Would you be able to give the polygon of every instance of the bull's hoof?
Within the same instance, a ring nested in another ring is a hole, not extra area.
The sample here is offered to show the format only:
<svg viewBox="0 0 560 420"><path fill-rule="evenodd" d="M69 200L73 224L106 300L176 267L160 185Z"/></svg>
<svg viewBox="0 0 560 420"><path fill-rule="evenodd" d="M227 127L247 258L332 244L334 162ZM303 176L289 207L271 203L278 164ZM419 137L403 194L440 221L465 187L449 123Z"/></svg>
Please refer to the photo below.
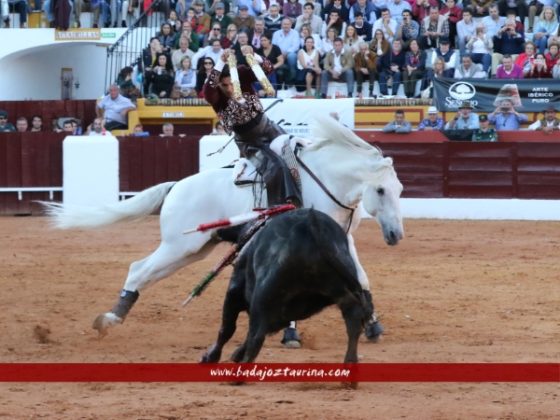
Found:
<svg viewBox="0 0 560 420"><path fill-rule="evenodd" d="M122 323L124 320L111 312L106 312L108 313L101 314L97 316L93 323L92 328L98 331L99 337L102 338L108 333L109 328Z"/></svg>
<svg viewBox="0 0 560 420"><path fill-rule="evenodd" d="M301 348L301 340L297 331L295 328L290 327L285 329L284 330L284 334L283 338L281 342L285 348L297 349Z"/></svg>
<svg viewBox="0 0 560 420"><path fill-rule="evenodd" d="M365 334L369 341L375 342L379 341L384 331L384 329L382 325L379 320L372 321L370 320L366 325L365 330Z"/></svg>

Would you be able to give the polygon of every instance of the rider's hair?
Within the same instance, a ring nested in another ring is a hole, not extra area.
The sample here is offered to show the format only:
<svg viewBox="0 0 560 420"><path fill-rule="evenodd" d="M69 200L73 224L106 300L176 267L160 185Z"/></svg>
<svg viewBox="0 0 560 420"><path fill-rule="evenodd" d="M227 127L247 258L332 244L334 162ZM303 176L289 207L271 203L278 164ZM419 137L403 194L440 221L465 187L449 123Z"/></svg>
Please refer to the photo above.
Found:
<svg viewBox="0 0 560 420"><path fill-rule="evenodd" d="M220 76L220 80L224 79L224 78L232 76L230 75L229 66L227 65L225 65L222 70Z"/></svg>

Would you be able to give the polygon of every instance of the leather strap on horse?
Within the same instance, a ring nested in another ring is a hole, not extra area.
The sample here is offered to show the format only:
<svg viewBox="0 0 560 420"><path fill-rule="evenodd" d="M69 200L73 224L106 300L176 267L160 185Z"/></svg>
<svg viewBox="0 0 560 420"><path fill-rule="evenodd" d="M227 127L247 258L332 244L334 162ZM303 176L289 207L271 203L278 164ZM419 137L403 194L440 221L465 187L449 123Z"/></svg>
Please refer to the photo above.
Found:
<svg viewBox="0 0 560 420"><path fill-rule="evenodd" d="M356 209L355 207L351 207L347 206L338 200L328 189L322 182L310 169L301 159L297 154L296 159L301 166L311 177L327 195L330 199L336 203L340 207L350 211L350 215L346 232L348 234L353 220L353 216Z"/></svg>

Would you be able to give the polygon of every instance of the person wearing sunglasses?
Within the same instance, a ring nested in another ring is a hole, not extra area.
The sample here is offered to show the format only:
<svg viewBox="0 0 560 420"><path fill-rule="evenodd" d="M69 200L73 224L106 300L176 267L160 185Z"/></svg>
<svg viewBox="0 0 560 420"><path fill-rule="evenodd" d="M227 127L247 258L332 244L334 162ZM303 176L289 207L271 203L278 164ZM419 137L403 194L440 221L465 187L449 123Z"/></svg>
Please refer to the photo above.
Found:
<svg viewBox="0 0 560 420"><path fill-rule="evenodd" d="M15 132L16 130L13 124L8 122L8 114L5 110L0 110L0 132Z"/></svg>

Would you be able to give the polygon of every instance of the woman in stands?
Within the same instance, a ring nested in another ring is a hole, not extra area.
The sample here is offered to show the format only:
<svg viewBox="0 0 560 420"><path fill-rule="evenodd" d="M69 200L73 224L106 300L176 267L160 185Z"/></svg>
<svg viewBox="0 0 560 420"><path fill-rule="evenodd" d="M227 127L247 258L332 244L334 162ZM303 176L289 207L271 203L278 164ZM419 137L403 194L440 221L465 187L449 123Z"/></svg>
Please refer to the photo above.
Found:
<svg viewBox="0 0 560 420"><path fill-rule="evenodd" d="M486 73L490 67L492 62L493 44L492 38L487 35L485 27L481 25L476 28L475 36L471 37L467 43L466 47L472 59L473 63L482 64L483 69Z"/></svg>
<svg viewBox="0 0 560 420"><path fill-rule="evenodd" d="M207 78L210 74L215 65L215 63L213 59L209 57L204 57L202 66L200 66L197 75L196 88L195 88L199 98L203 98L203 94L202 90Z"/></svg>
<svg viewBox="0 0 560 420"><path fill-rule="evenodd" d="M552 77L551 69L547 67L546 60L544 54L538 53L535 57L534 61L532 63L530 71L525 75L525 78L538 79L544 79Z"/></svg>
<svg viewBox="0 0 560 420"><path fill-rule="evenodd" d="M277 89L277 69L283 66L284 62L284 57L280 49L277 45L272 44L271 39L272 35L266 32L260 37L261 43L261 47L255 52L259 55L264 58L268 59L272 65L272 71L266 76L276 91ZM261 86L259 84L255 87L260 97L265 96Z"/></svg>
<svg viewBox="0 0 560 420"><path fill-rule="evenodd" d="M533 42L528 41L525 43L524 52L519 55L514 63L523 69L524 78L528 74L532 67L533 62L535 58L536 48Z"/></svg>
<svg viewBox="0 0 560 420"><path fill-rule="evenodd" d="M360 38L357 34L356 29L353 25L347 25L343 40L345 49L351 51L354 56L359 50L359 45Z"/></svg>
<svg viewBox="0 0 560 420"><path fill-rule="evenodd" d="M433 98L433 80L441 77L445 77L445 69L446 61L441 57L437 57L433 65L433 68L428 70L425 77L422 88L422 98Z"/></svg>
<svg viewBox="0 0 560 420"><path fill-rule="evenodd" d="M377 54L378 59L389 51L390 47L389 43L385 37L384 33L380 29L376 30L373 38L370 44L370 50Z"/></svg>
<svg viewBox="0 0 560 420"><path fill-rule="evenodd" d="M559 29L559 22L555 11L553 7L549 6L544 6L542 12L536 25L535 30L533 37L533 42L537 45L539 53L544 53L547 47L549 37L557 33Z"/></svg>
<svg viewBox="0 0 560 420"><path fill-rule="evenodd" d="M338 37L338 33L336 29L334 28L329 28L326 33L326 37L322 40L320 50L322 56L324 56L334 49L334 40Z"/></svg>
<svg viewBox="0 0 560 420"><path fill-rule="evenodd" d="M195 71L192 67L191 59L189 56L185 56L180 63L180 70L178 70L175 76L175 87L180 95L177 96L184 98L193 98L198 96L195 89L196 87L197 76Z"/></svg>
<svg viewBox="0 0 560 420"><path fill-rule="evenodd" d="M546 63L548 68L551 69L558 63L560 63L560 48L559 44L555 43L553 43L549 45L549 49L547 53L545 55Z"/></svg>
<svg viewBox="0 0 560 420"><path fill-rule="evenodd" d="M157 57L157 65L152 70L150 79L151 85L151 92L161 98L169 98L174 84L174 74L172 66L168 56L163 53Z"/></svg>
<svg viewBox="0 0 560 420"><path fill-rule="evenodd" d="M319 64L319 57L320 55L318 51L315 47L313 37L308 36L305 41L305 46L298 51L297 58L296 90L301 91L305 85L306 92L306 96L312 96L312 89L314 83L316 96L320 91L320 80L321 68Z"/></svg>
<svg viewBox="0 0 560 420"><path fill-rule="evenodd" d="M310 36L314 38L315 48L321 51L322 46L322 42L320 37L318 34L314 34L311 32L311 28L309 24L304 24L301 26L300 33L300 48L304 48L306 38Z"/></svg>
<svg viewBox="0 0 560 420"><path fill-rule="evenodd" d="M226 35L222 38L221 43L221 45L224 50L229 48L233 48L233 47L237 42L237 34L238 34L236 25L232 23L232 24L228 25L226 32Z"/></svg>
<svg viewBox="0 0 560 420"><path fill-rule="evenodd" d="M174 9L169 12L169 16L166 22L167 23L172 27L173 33L177 33L181 31L182 26L182 22L179 18L177 13Z"/></svg>
<svg viewBox="0 0 560 420"><path fill-rule="evenodd" d="M405 94L407 98L411 98L415 96L416 83L424 77L426 66L426 52L420 49L417 39L409 42L409 50L405 56L405 61L406 69L402 75Z"/></svg>
<svg viewBox="0 0 560 420"><path fill-rule="evenodd" d="M160 33L159 31L158 38L164 51L169 53L174 46L176 38L176 36L173 31L172 26L168 23L163 23L160 28Z"/></svg>

